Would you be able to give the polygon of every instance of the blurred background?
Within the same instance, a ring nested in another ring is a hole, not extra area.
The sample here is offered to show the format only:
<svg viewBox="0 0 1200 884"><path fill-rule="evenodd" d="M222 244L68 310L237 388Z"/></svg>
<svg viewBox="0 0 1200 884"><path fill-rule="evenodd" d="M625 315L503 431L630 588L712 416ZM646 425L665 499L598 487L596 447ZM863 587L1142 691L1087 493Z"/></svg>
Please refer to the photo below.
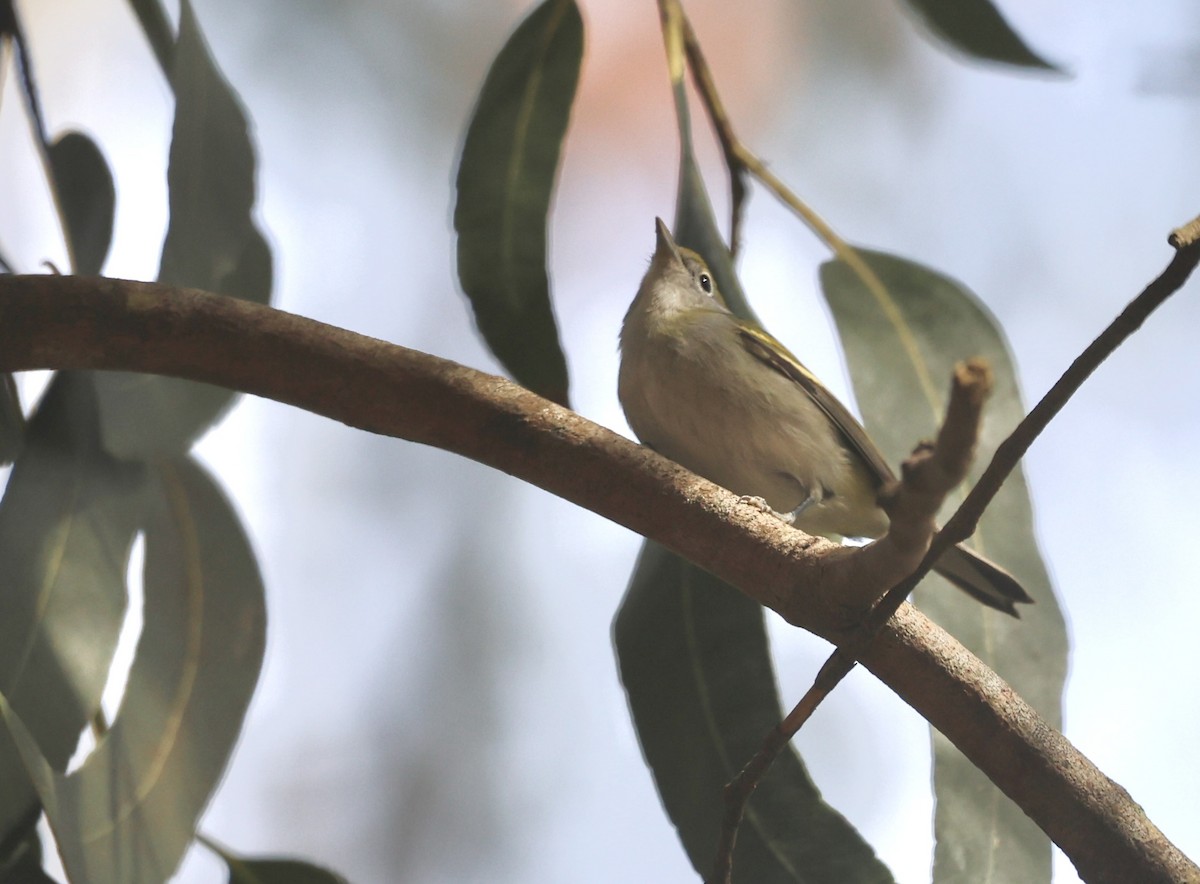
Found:
<svg viewBox="0 0 1200 884"><path fill-rule="evenodd" d="M198 447L243 514L268 584L269 628L266 668L234 761L202 824L206 832L244 854L295 854L327 864L357 882L695 881L640 756L613 660L609 627L641 540L631 532L508 477L438 451L373 436L270 402L247 398ZM1143 3L1000 0L1002 11L1035 50L1069 70L1064 78L977 66L933 43L897 0L755 0L750 5L694 0L687 4L739 135L848 240L913 258L966 282L1006 328L1029 401L1040 396L1081 349L1170 259L1167 232L1200 212L1200 8L1188 0ZM453 279L452 184L462 132L489 63L530 3L194 0L218 62L249 108L260 154L260 214L275 250L278 307L495 372ZM1200 603L1191 539L1200 531L1200 470L1190 458L1200 449L1200 282L1194 281L1098 372L1025 461L1042 545L1069 619L1074 650L1065 708L1067 737L1134 797L1179 848L1200 857L1200 765L1195 762ZM628 434L616 400L617 331L653 248L653 216L672 216L677 150L655 3L581 0L588 45L551 227L552 282L578 411ZM40 0L17 3L29 32L51 131L79 126L97 138L117 176L117 224L107 275L152 279L166 222L165 170L172 100L124 2ZM868 675L858 670L802 733L798 743L827 799L851 818L903 882L929 880L931 813L927 725ZM752 195L740 269L764 323L847 399L845 375L814 280L824 249L764 192ZM67 263L9 69L0 98L0 244L22 273ZM797 699L828 650L821 641L772 625L783 697ZM197 848L177 876L188 884L222 880L219 863ZM726 219L725 180L714 150L704 147L719 218ZM1058 854L1056 881L1078 880Z"/></svg>

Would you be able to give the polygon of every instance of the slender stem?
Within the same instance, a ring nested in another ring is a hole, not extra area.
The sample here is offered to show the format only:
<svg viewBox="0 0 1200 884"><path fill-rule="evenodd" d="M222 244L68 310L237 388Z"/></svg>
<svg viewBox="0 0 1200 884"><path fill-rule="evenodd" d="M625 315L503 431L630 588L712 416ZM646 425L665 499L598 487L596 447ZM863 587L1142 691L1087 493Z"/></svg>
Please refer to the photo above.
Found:
<svg viewBox="0 0 1200 884"><path fill-rule="evenodd" d="M74 244L71 238L63 201L50 152L52 146L42 107L30 50L14 11L10 24L18 64L19 78L38 154L49 188L63 240L67 250L69 264L73 269L77 265Z"/></svg>
<svg viewBox="0 0 1200 884"><path fill-rule="evenodd" d="M18 77L36 139L44 150L48 142L47 129L41 107L39 92L33 70L33 64L29 48L19 21L15 15L15 10L10 10L12 17L6 24L9 28L17 62Z"/></svg>
<svg viewBox="0 0 1200 884"><path fill-rule="evenodd" d="M6 7L6 0L0 0L0 108L2 108L2 101L8 66L9 57L12 53L11 25L9 21L15 14L11 7Z"/></svg>
<svg viewBox="0 0 1200 884"><path fill-rule="evenodd" d="M747 169L744 163L740 162L737 151L738 143L728 116L717 90L715 80L708 65L690 21L685 15L683 19L683 31L684 43L695 86L713 124L725 158L727 170L730 177L731 211L730 252L735 258L740 248L741 228L744 205L747 193L746 183Z"/></svg>
<svg viewBox="0 0 1200 884"><path fill-rule="evenodd" d="M758 180L805 223L859 279L897 330L908 349L915 353L916 345L885 285L859 252L833 230L831 226L803 201L750 150L737 136L717 92L715 82L690 21L684 16L683 27L685 47L695 83L721 144L730 176L732 211L731 251L736 254L740 234L741 212L745 192L744 179L747 172ZM932 404L938 402L935 383L923 361L913 360L913 367L927 401Z"/></svg>
<svg viewBox="0 0 1200 884"><path fill-rule="evenodd" d="M0 0L0 100L3 96L9 57L12 53L12 39L11 34L15 20L15 11L12 7L12 0ZM14 273L12 266L0 253L0 273Z"/></svg>
<svg viewBox="0 0 1200 884"><path fill-rule="evenodd" d="M784 721L768 734L760 751L725 789L726 808L711 881L728 884L732 868L732 851L747 802L773 761L835 687L854 668L857 660L949 546L969 537L980 516L1031 445L1095 369L1144 323L1150 314L1185 283L1200 261L1200 217L1172 234L1169 241L1178 249L1168 267L1137 296L1107 328L1091 343L998 448L982 476L944 528L935 536L928 552L915 572L888 591L850 638L830 655L808 690Z"/></svg>

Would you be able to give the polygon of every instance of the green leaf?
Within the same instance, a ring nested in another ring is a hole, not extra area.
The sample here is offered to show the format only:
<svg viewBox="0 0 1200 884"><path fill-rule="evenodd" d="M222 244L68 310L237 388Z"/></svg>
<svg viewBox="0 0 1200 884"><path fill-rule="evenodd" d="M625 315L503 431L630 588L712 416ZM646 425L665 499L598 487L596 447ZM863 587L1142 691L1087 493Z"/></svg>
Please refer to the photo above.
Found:
<svg viewBox="0 0 1200 884"><path fill-rule="evenodd" d="M679 185L674 234L676 242L702 254L716 280L718 289L727 306L738 316L757 325L758 320L745 294L735 270L732 256L718 230L710 199L692 150L691 141L690 136L682 141Z"/></svg>
<svg viewBox="0 0 1200 884"><path fill-rule="evenodd" d="M58 205L63 219L74 273L89 276L99 275L111 244L115 206L115 192L112 174L98 146L87 135L72 131L62 135L48 147L47 153Z"/></svg>
<svg viewBox="0 0 1200 884"><path fill-rule="evenodd" d="M727 306L739 317L758 324L758 320L749 304L734 268L732 255L720 234L708 192L695 157L687 92L683 80L684 64L681 32L676 40L668 37L668 54L677 53L677 57L668 59L669 67L679 75L671 82L680 144L680 168L676 212L672 233L676 242L701 254L715 277L718 289Z"/></svg>
<svg viewBox="0 0 1200 884"><path fill-rule="evenodd" d="M35 826L30 826L25 836L0 862L0 884L58 884L55 880L45 873L43 867L43 853L41 839Z"/></svg>
<svg viewBox="0 0 1200 884"><path fill-rule="evenodd" d="M179 37L174 51L171 84L177 98L168 173L170 219L157 278L165 284L203 289L261 303L269 301L272 278L269 250L252 217L255 197L255 159L244 110L214 62L188 1L182 4ZM125 373L99 373L98 381L105 447L112 453L125 458L183 453L231 404L235 393L223 388L176 379Z"/></svg>
<svg viewBox="0 0 1200 884"><path fill-rule="evenodd" d="M115 462L99 450L95 396L88 375L59 372L51 384L30 426L0 506L0 572L5 575L0 600L0 690L20 715L50 765L64 769L82 731L99 706L127 605L126 574L129 554L141 514L139 469ZM0 841L7 837L36 801L11 746L0 739Z"/></svg>
<svg viewBox="0 0 1200 884"><path fill-rule="evenodd" d="M70 880L95 884L159 884L173 873L192 839L195 825L226 765L259 674L264 646L264 599L258 568L236 515L215 484L194 461L181 459L157 462L146 529L143 629L122 701L112 727L79 769L66 777L51 768L20 716L5 697L0 710L40 797Z"/></svg>
<svg viewBox="0 0 1200 884"><path fill-rule="evenodd" d="M643 753L654 774L659 793L696 871L706 875L712 867L723 809L722 789L761 747L765 735L782 719L760 606L729 586L651 542L646 543L614 624L614 636L620 668ZM889 882L892 876L848 822L824 802L796 754L789 748L779 757L752 798L738 838L734 861L734 882Z"/></svg>
<svg viewBox="0 0 1200 884"><path fill-rule="evenodd" d="M574 0L545 0L518 27L491 65L467 132L458 171L454 226L458 235L457 262L459 279L487 345L519 383L565 406L568 402L568 377L551 302L547 269L547 219L563 141L579 75L583 49L583 23Z"/></svg>
<svg viewBox="0 0 1200 884"><path fill-rule="evenodd" d="M665 807L697 872L707 874L712 867L723 810L722 789L759 749L766 735L782 718L761 608L734 588L647 541L614 624L616 649L638 736ZM850 824L823 800L796 753L789 747L777 760L752 799L739 834L734 861L735 882L891 882L891 875ZM682 44L667 34L668 63L678 76L672 81L681 147L679 191L674 234L678 242L703 254L729 307L739 316L757 322L735 274L731 255L718 231L709 196L694 156L686 91L683 84Z"/></svg>
<svg viewBox="0 0 1200 884"><path fill-rule="evenodd" d="M228 884L347 884L347 879L325 868L304 862L290 859L259 859L237 858L222 852L222 857L226 860L229 871Z"/></svg>
<svg viewBox="0 0 1200 884"><path fill-rule="evenodd" d="M995 391L988 403L979 451L968 481L976 480L997 447L1024 415L1012 359L996 322L964 286L919 264L878 252L858 251L881 285L870 287L846 264L837 260L822 265L821 281L844 345L854 389L868 429L890 460L897 464L922 439L931 438L942 416L954 363L973 356L985 356L995 374ZM915 595L919 606L1009 682L1053 727L1060 727L1067 658L1066 628L1032 529L1032 508L1021 470L1011 476L982 519L971 545L1011 571L1037 601L1024 609L1019 621L985 608L934 576L924 582ZM936 838L935 881L1049 882L1051 847L1045 835L944 738L935 733Z"/></svg>
<svg viewBox="0 0 1200 884"><path fill-rule="evenodd" d="M129 4L136 16L150 46L164 74L170 76L175 48L175 41L170 22L160 0L129 0Z"/></svg>
<svg viewBox="0 0 1200 884"><path fill-rule="evenodd" d="M988 0L907 0L908 4L919 16L933 33L958 50L979 59L1026 67L1057 71L1058 67L1035 54L1011 27L996 7Z"/></svg>

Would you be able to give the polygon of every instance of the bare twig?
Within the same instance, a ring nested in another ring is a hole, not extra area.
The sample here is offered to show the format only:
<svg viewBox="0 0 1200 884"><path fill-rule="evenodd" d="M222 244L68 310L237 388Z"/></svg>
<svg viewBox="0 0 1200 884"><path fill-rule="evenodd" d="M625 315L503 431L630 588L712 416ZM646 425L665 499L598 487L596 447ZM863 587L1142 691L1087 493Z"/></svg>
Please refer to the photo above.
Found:
<svg viewBox="0 0 1200 884"><path fill-rule="evenodd" d="M834 651L816 675L813 684L781 724L768 735L761 750L726 788L726 811L714 866L714 882L729 882L733 847L747 801L774 759L829 694L851 670L878 633L947 549L970 536L980 516L1033 442L1088 377L1125 340L1142 325L1148 315L1184 284L1200 260L1200 217L1172 234L1169 241L1178 249L1170 264L1082 353L997 450L984 473L952 517L934 539L919 568L889 591L848 641ZM948 415L943 432L953 424ZM952 394L950 409L958 407ZM1004 786L985 770L997 785ZM970 400L961 403L972 408Z"/></svg>
<svg viewBox="0 0 1200 884"><path fill-rule="evenodd" d="M1142 291L1072 363L1066 371L995 452L989 465L960 507L944 527L931 552L940 552L972 534L981 515L1030 446L1091 374L1131 335L1140 327L1153 311L1184 284L1200 261L1200 241L1195 237L1200 230L1200 217L1169 236L1169 241L1177 251L1166 269Z"/></svg>

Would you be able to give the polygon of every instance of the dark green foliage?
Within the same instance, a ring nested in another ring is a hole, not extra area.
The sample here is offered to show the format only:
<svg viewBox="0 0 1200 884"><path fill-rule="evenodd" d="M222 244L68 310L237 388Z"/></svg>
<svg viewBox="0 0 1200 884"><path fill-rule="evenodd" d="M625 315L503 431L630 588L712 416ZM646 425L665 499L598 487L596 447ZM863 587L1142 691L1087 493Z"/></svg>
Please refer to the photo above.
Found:
<svg viewBox="0 0 1200 884"><path fill-rule="evenodd" d="M568 404L568 375L551 303L547 267L547 217L582 58L584 27L574 0L544 0L514 32L491 66L468 129L458 170L454 225L458 235L457 262L460 284L470 300L480 332L493 353L517 381L559 404Z"/></svg>

